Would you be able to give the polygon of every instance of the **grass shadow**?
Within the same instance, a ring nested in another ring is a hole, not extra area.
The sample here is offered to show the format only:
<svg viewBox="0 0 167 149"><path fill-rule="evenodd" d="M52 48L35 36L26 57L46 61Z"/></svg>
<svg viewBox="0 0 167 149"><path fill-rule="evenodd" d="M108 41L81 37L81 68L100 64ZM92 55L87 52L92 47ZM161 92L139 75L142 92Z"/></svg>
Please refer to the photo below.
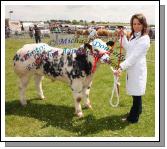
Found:
<svg viewBox="0 0 167 149"><path fill-rule="evenodd" d="M101 131L106 130L113 131L113 132L117 130L123 129L130 124L127 122L122 122L121 119L124 115L114 115L105 117L98 119L96 119L93 115L89 115L85 117L84 118L84 122L79 126L74 129L79 130L80 130L80 132L79 136L89 136L89 134L96 134L100 132ZM82 128L84 129L79 129ZM105 137L107 137L106 135Z"/></svg>
<svg viewBox="0 0 167 149"><path fill-rule="evenodd" d="M74 110L75 112L74 107L70 107L61 105L41 104L31 103L31 101L36 100L40 100L36 98L34 99L30 99L29 103L26 107L22 107L19 102L19 101L15 100L11 101L7 101L5 104L5 114L8 115L14 115L28 117L37 119L41 121L45 121L47 125L43 126L46 127L50 126L70 131L71 132L77 133L77 136L89 136L93 134L96 134L101 131L105 130L109 130L113 131L121 129L123 129L129 124L125 122L125 123L121 122L121 119L122 115L118 116L117 115L113 116L109 116L98 119L92 114L90 114L82 118L83 119L73 118L75 117Z"/></svg>

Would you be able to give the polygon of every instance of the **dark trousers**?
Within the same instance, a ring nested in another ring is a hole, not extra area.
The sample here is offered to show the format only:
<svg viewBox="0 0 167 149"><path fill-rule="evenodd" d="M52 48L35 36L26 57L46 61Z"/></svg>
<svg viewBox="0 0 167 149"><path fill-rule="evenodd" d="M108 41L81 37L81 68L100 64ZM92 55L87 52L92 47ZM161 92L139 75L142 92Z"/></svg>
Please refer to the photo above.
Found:
<svg viewBox="0 0 167 149"><path fill-rule="evenodd" d="M142 112L142 97L140 96L132 96L133 98L133 104L131 108L130 112L127 118L128 121L132 123L134 123L138 122L139 118L139 116Z"/></svg>
<svg viewBox="0 0 167 149"><path fill-rule="evenodd" d="M39 36L35 36L35 39L36 43L40 43L41 41L41 37Z"/></svg>

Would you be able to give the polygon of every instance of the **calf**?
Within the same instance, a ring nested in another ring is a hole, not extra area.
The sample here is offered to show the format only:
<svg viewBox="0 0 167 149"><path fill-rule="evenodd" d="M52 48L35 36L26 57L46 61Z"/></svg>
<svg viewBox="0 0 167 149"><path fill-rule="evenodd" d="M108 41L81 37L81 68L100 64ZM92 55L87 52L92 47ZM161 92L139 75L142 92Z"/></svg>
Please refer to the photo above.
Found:
<svg viewBox="0 0 167 149"><path fill-rule="evenodd" d="M63 49L51 47L44 43L36 44L28 44L24 45L21 49L17 51L16 55L14 57L14 69L15 73L19 76L20 80L20 84L19 88L20 92L20 103L25 106L27 103L25 99L25 90L28 84L29 80L32 75L34 76L36 88L39 96L41 99L45 99L42 89L42 85L41 81L44 75L53 80L58 79L62 79L67 81L70 85L74 97L75 107L75 111L78 117L83 117L82 109L80 103L82 97L84 100L84 105L89 108L91 108L89 97L89 93L91 85L93 75L95 71L98 60L100 59L107 64L110 60L110 59L107 45L99 39L95 39L91 44L86 43L77 49L66 49L68 48Z"/></svg>

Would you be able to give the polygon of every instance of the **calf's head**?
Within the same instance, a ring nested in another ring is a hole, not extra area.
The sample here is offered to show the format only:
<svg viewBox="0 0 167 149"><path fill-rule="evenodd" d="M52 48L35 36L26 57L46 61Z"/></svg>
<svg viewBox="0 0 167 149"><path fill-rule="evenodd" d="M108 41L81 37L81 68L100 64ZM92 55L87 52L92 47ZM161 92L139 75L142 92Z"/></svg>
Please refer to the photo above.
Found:
<svg viewBox="0 0 167 149"><path fill-rule="evenodd" d="M89 44L90 43L85 43L84 45L84 49L89 49L90 53L90 54L94 56L94 58L96 58L100 59L100 62L105 63L111 63L110 52L110 50L114 44L114 42L113 41L109 41L106 43L104 42L100 39L96 39L94 40Z"/></svg>

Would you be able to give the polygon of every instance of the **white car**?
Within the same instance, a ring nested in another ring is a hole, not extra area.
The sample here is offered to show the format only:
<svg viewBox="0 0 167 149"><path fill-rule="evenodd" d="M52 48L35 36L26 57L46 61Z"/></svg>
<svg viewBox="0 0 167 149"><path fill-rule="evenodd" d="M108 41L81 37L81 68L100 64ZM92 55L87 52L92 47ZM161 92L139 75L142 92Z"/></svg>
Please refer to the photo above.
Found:
<svg viewBox="0 0 167 149"><path fill-rule="evenodd" d="M50 33L51 33L49 29L43 27L39 27L41 32L41 36L44 37L50 37Z"/></svg>

